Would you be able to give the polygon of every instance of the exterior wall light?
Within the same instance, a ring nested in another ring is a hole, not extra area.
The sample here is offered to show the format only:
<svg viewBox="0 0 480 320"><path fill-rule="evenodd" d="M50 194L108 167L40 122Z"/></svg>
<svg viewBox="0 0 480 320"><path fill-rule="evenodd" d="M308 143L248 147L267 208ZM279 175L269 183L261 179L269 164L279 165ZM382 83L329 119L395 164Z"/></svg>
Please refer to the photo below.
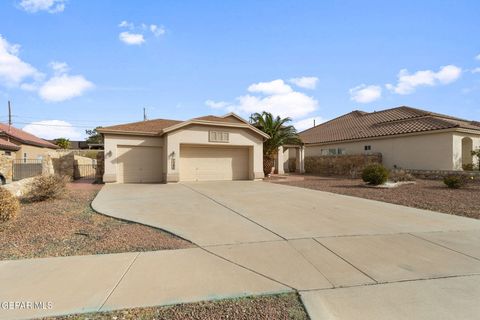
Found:
<svg viewBox="0 0 480 320"><path fill-rule="evenodd" d="M171 155L170 153L171 163L171 170L175 170L175 151L172 151Z"/></svg>

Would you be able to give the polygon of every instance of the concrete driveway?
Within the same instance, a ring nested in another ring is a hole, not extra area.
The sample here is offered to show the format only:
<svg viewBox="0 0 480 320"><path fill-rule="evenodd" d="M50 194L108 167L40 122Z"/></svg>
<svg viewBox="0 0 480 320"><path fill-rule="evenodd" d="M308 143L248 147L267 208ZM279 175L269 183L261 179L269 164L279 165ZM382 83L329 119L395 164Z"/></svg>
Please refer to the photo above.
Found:
<svg viewBox="0 0 480 320"><path fill-rule="evenodd" d="M161 185L106 185L92 204L94 209L105 214L162 228L194 242L210 253L288 288L299 291L312 319L477 319L480 309L480 221L379 202L299 188L260 182L210 182Z"/></svg>

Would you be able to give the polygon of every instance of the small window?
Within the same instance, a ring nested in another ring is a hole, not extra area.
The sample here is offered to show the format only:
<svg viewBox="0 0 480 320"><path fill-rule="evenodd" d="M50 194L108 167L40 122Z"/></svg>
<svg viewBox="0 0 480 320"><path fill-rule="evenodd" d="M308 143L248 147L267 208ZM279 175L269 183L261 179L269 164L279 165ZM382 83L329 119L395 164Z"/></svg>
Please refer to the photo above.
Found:
<svg viewBox="0 0 480 320"><path fill-rule="evenodd" d="M24 153L23 156L23 160L25 164L27 161L27 153Z"/></svg>
<svg viewBox="0 0 480 320"><path fill-rule="evenodd" d="M370 151L371 149L371 145L365 145L364 148L365 151Z"/></svg>
<svg viewBox="0 0 480 320"><path fill-rule="evenodd" d="M229 134L228 132L218 131L210 131L209 134L209 141L212 142L229 142Z"/></svg>
<svg viewBox="0 0 480 320"><path fill-rule="evenodd" d="M337 153L339 155L345 155L346 154L346 150L341 148L338 148Z"/></svg>
<svg viewBox="0 0 480 320"><path fill-rule="evenodd" d="M4 154L8 156L11 156L11 151L5 151Z"/></svg>

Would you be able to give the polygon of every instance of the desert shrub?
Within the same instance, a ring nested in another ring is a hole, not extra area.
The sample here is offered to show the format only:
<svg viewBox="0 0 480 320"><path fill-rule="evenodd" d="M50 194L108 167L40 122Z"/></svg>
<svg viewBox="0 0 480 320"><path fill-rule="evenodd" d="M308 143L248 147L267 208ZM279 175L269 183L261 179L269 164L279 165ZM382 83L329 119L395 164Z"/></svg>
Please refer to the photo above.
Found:
<svg viewBox="0 0 480 320"><path fill-rule="evenodd" d="M466 183L468 178L462 175L448 175L444 177L443 181L445 185L449 188L454 189L458 189L465 186Z"/></svg>
<svg viewBox="0 0 480 320"><path fill-rule="evenodd" d="M17 198L11 193L7 190L1 187L0 188L0 222L5 222L14 218L15 218L19 210L19 202Z"/></svg>
<svg viewBox="0 0 480 320"><path fill-rule="evenodd" d="M66 184L68 180L66 177L57 175L45 175L36 177L32 182L30 186L30 190L26 196L26 200L33 202L43 201L51 199L59 198L65 193L66 189Z"/></svg>
<svg viewBox="0 0 480 320"><path fill-rule="evenodd" d="M371 164L367 166L366 166L362 172L362 180L372 185L378 185L382 184L386 182L388 178L388 171L383 165L379 164Z"/></svg>
<svg viewBox="0 0 480 320"><path fill-rule="evenodd" d="M415 181L415 177L413 175L402 169L396 169L389 172L389 180L396 182Z"/></svg>

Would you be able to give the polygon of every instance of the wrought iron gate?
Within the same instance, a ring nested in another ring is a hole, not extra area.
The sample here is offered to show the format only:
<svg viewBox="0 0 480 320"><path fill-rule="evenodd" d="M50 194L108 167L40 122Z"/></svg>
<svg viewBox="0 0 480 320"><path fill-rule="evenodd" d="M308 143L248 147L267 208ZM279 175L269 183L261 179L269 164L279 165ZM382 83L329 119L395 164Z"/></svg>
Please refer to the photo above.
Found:
<svg viewBox="0 0 480 320"><path fill-rule="evenodd" d="M42 160L33 159L35 160L27 159L14 159L13 162L13 175L12 179L15 181L40 175L42 174Z"/></svg>

